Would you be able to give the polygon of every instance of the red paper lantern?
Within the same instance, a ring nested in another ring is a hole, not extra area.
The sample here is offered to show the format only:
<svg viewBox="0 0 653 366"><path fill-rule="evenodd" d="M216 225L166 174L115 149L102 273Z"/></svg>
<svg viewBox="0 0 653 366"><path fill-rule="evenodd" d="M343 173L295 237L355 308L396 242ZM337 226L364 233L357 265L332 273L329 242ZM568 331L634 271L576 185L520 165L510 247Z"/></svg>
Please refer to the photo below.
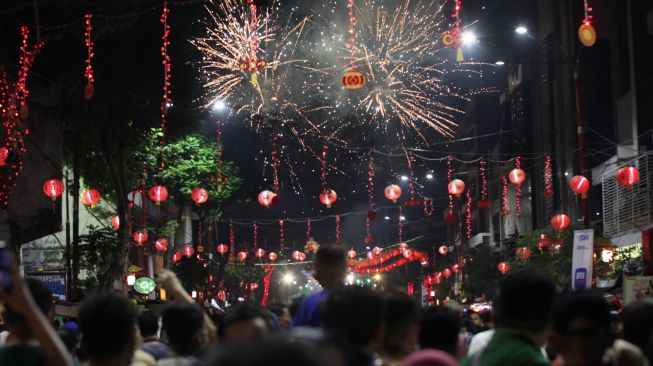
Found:
<svg viewBox="0 0 653 366"><path fill-rule="evenodd" d="M82 193L81 199L83 204L92 208L96 207L95 206L101 199L100 193L97 190L93 189L89 189Z"/></svg>
<svg viewBox="0 0 653 366"><path fill-rule="evenodd" d="M403 252L408 249L408 244L407 244L403 242L399 244L399 248L400 252Z"/></svg>
<svg viewBox="0 0 653 366"><path fill-rule="evenodd" d="M554 190L552 189L546 189L543 193L544 197L549 198L553 197L554 195Z"/></svg>
<svg viewBox="0 0 653 366"><path fill-rule="evenodd" d="M452 264L451 270L455 273L459 273L461 268L460 267L458 264L454 264L453 266Z"/></svg>
<svg viewBox="0 0 653 366"><path fill-rule="evenodd" d="M409 259L413 254L413 250L411 249L407 249L403 251L402 255L407 259Z"/></svg>
<svg viewBox="0 0 653 366"><path fill-rule="evenodd" d="M357 90L361 88L365 83L365 76L361 72L353 70L348 70L350 71L345 72L342 78L342 85L345 89L352 90Z"/></svg>
<svg viewBox="0 0 653 366"><path fill-rule="evenodd" d="M477 201L477 207L480 209L487 209L491 207L491 201L487 199L484 199Z"/></svg>
<svg viewBox="0 0 653 366"><path fill-rule="evenodd" d="M268 255L268 257L269 261L273 262L277 260L278 256L275 252L270 252Z"/></svg>
<svg viewBox="0 0 653 366"><path fill-rule="evenodd" d="M159 251L163 251L166 250L169 244L168 240L164 238L160 238L155 241L155 249Z"/></svg>
<svg viewBox="0 0 653 366"><path fill-rule="evenodd" d="M452 271L450 269L446 268L442 271L442 275L446 278L448 278L452 275Z"/></svg>
<svg viewBox="0 0 653 366"><path fill-rule="evenodd" d="M179 262L182 258L182 254L178 251L173 255L172 259L174 263L175 263Z"/></svg>
<svg viewBox="0 0 653 366"><path fill-rule="evenodd" d="M551 241L547 234L546 233L542 233L541 235L540 233L540 237L537 244L538 248L541 250L551 245Z"/></svg>
<svg viewBox="0 0 653 366"><path fill-rule="evenodd" d="M152 200L156 205L160 205L160 203L166 201L168 197L168 191L166 187L162 186L158 185L160 186L154 186L149 189L148 195L151 201Z"/></svg>
<svg viewBox="0 0 653 366"><path fill-rule="evenodd" d="M446 215L445 220L448 224L453 224L457 222L457 217L455 214L451 213L450 213Z"/></svg>
<svg viewBox="0 0 653 366"><path fill-rule="evenodd" d="M355 250L352 249L347 252L348 257L351 259L355 258L357 254Z"/></svg>
<svg viewBox="0 0 653 366"><path fill-rule="evenodd" d="M372 251L373 254L377 256L381 254L382 253L382 249L379 247L374 247Z"/></svg>
<svg viewBox="0 0 653 366"><path fill-rule="evenodd" d="M402 192L400 186L394 184L390 184L392 185L387 186L384 191L385 197L390 200L394 203L396 203L398 199L401 196Z"/></svg>
<svg viewBox="0 0 653 366"><path fill-rule="evenodd" d="M185 245L182 250L184 255L189 258L193 255L195 251L193 247L190 245Z"/></svg>
<svg viewBox="0 0 653 366"><path fill-rule="evenodd" d="M147 241L148 237L148 235L146 231L136 231L132 236L133 239L135 243L141 244Z"/></svg>
<svg viewBox="0 0 653 366"><path fill-rule="evenodd" d="M307 256L305 253L301 252L300 252L298 256L298 261L302 262L306 260Z"/></svg>
<svg viewBox="0 0 653 366"><path fill-rule="evenodd" d="M227 253L229 249L228 245L222 243L218 245L217 245L216 249L219 254L223 255Z"/></svg>
<svg viewBox="0 0 653 366"><path fill-rule="evenodd" d="M498 270L503 274L507 273L510 269L510 267L509 263L505 262L499 262L497 268L498 266Z"/></svg>
<svg viewBox="0 0 653 366"><path fill-rule="evenodd" d="M465 189L465 184L462 180L458 179L455 179L448 183L448 189L449 193L456 196L456 197L460 197L460 195Z"/></svg>
<svg viewBox="0 0 653 366"><path fill-rule="evenodd" d="M265 256L265 250L261 248L257 248L254 252L254 253L257 258L261 258Z"/></svg>
<svg viewBox="0 0 653 366"><path fill-rule="evenodd" d="M6 160L8 157L9 153L9 149L8 149L5 147L0 147L0 166L6 166Z"/></svg>
<svg viewBox="0 0 653 366"><path fill-rule="evenodd" d="M448 246L444 245L443 245L439 247L438 251L441 255L445 255L447 254L449 249Z"/></svg>
<svg viewBox="0 0 653 366"><path fill-rule="evenodd" d="M116 230L118 230L120 227L120 220L119 216L113 216L111 222L112 227Z"/></svg>
<svg viewBox="0 0 653 366"><path fill-rule="evenodd" d="M59 197L63 194L64 190L64 185L62 181L57 179L52 179L44 182L43 186L43 190L44 194L52 199L52 201L56 201L57 197Z"/></svg>
<svg viewBox="0 0 653 366"><path fill-rule="evenodd" d="M526 179L526 173L521 169L515 168L509 172L508 179L509 177L510 182L518 186Z"/></svg>
<svg viewBox="0 0 653 366"><path fill-rule="evenodd" d="M239 252L238 252L236 257L238 261L243 262L247 259L248 255L247 252L241 251Z"/></svg>
<svg viewBox="0 0 653 366"><path fill-rule="evenodd" d="M524 247L517 248L516 253L517 257L522 260L528 260L530 257L532 253L530 249L528 247L524 246Z"/></svg>
<svg viewBox="0 0 653 366"><path fill-rule="evenodd" d="M258 196L258 200L259 204L267 208L273 203L273 200L276 195L272 192L268 190L265 190L260 192Z"/></svg>
<svg viewBox="0 0 653 366"><path fill-rule="evenodd" d="M582 44L587 47L591 47L595 44L597 36L596 37L596 32L594 28L589 21L582 23L578 30L578 36L581 43Z"/></svg>
<svg viewBox="0 0 653 366"><path fill-rule="evenodd" d="M557 214L552 217L551 222L551 226L556 230L561 232L562 231L568 227L570 223L570 221L569 217L565 214Z"/></svg>
<svg viewBox="0 0 653 366"><path fill-rule="evenodd" d="M206 203L209 197L208 193L205 189L198 187L197 187L192 190L191 195L192 200L198 205L200 205Z"/></svg>
<svg viewBox="0 0 653 366"><path fill-rule="evenodd" d="M624 166L618 170L615 176L619 184L625 187L630 188L634 185L638 183L639 179L639 173L638 169L632 166Z"/></svg>
<svg viewBox="0 0 653 366"><path fill-rule="evenodd" d="M580 195L584 198L586 198L586 194L590 188L590 181L585 177L581 175L576 175L571 178L569 185L571 189L576 195Z"/></svg>
<svg viewBox="0 0 653 366"><path fill-rule="evenodd" d="M337 201L337 195L335 191L330 189L326 189L322 193L321 192L319 197L321 202L328 208L330 208L333 203Z"/></svg>
<svg viewBox="0 0 653 366"><path fill-rule="evenodd" d="M296 250L291 253L291 258L297 261L299 261L300 256L301 252Z"/></svg>

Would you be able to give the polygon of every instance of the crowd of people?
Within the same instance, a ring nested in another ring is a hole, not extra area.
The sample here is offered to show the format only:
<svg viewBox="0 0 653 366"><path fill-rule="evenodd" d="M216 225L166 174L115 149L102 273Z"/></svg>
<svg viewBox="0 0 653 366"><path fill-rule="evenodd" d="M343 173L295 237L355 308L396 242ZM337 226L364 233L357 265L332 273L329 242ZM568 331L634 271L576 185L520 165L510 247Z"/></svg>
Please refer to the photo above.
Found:
<svg viewBox="0 0 653 366"><path fill-rule="evenodd" d="M141 312L122 293L106 292L93 295L81 303L76 320L55 327L51 319L52 298L47 289L36 280L20 278L15 262L10 263L8 274L12 279L10 287L0 290L5 336L0 338L0 365L171 366L293 365L316 366L418 366L559 365L644 366L653 361L653 299L638 300L617 313L600 293L592 291L558 292L554 283L546 274L536 271L522 271L511 273L502 281L492 314L471 312L453 301L435 307L421 308L412 296L398 290L376 291L370 288L344 285L347 268L345 252L339 246L322 246L315 255L314 275L322 290L289 305L276 303L264 308L250 302L239 303L218 314L209 313L194 303L173 272L165 270L157 274L157 280L173 299L159 315L148 309Z"/></svg>

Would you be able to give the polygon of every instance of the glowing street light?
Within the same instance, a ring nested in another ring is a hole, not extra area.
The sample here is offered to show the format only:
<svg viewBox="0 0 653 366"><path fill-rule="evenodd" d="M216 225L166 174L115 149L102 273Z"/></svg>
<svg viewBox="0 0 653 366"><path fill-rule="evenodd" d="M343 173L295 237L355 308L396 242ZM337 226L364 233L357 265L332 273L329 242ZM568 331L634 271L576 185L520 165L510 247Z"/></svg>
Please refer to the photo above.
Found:
<svg viewBox="0 0 653 366"><path fill-rule="evenodd" d="M215 111L223 111L226 109L226 105L224 101L220 100L218 100L212 105L212 109Z"/></svg>
<svg viewBox="0 0 653 366"><path fill-rule="evenodd" d="M433 179L434 175L433 177L433 174L429 173L426 175L426 178L430 180Z"/></svg>
<svg viewBox="0 0 653 366"><path fill-rule="evenodd" d="M283 280L286 284L290 284L293 283L294 279L294 277L289 273L288 273L284 275Z"/></svg>
<svg viewBox="0 0 653 366"><path fill-rule="evenodd" d="M497 62L496 60L495 65L500 66L505 65L505 62L500 60L498 61Z"/></svg>
<svg viewBox="0 0 653 366"><path fill-rule="evenodd" d="M403 181L407 181L408 179L409 178L405 175L403 175L399 178Z"/></svg>
<svg viewBox="0 0 653 366"><path fill-rule="evenodd" d="M515 32L518 34L523 35L528 33L528 29L524 26L517 26L519 27L515 28Z"/></svg>
<svg viewBox="0 0 653 366"><path fill-rule="evenodd" d="M478 42L476 35L473 32L469 31L468 32L464 32L462 35L462 43L465 45L470 45Z"/></svg>

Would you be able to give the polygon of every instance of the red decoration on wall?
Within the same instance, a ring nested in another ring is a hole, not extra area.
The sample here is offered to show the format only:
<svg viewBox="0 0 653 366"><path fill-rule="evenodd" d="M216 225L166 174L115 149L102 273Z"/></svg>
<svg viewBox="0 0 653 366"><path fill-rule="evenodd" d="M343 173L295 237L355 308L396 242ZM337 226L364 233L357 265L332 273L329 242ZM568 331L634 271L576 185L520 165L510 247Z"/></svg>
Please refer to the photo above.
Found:
<svg viewBox="0 0 653 366"><path fill-rule="evenodd" d="M166 201L168 197L168 191L166 187L158 185L159 186L154 186L149 189L148 195L151 201L152 200L158 206L162 202Z"/></svg>
<svg viewBox="0 0 653 366"><path fill-rule="evenodd" d="M94 92L94 71L92 65L92 59L94 56L94 52L93 50L94 44L91 38L92 24L92 14L85 14L85 32L84 30L85 45L87 49L87 57L85 61L86 66L85 67L84 76L87 80L87 84L84 91L84 96L86 100L92 99Z"/></svg>
<svg viewBox="0 0 653 366"><path fill-rule="evenodd" d="M574 193L576 195L581 195L583 199L587 199L587 193L590 188L590 180L585 177L581 175L577 175L572 177L569 183L570 188Z"/></svg>
<svg viewBox="0 0 653 366"><path fill-rule="evenodd" d="M630 188L639 182L639 172L637 168L633 166L624 166L618 170L615 176L619 184L625 187Z"/></svg>
<svg viewBox="0 0 653 366"><path fill-rule="evenodd" d="M64 185L62 181L57 179L51 179L46 181L45 181L42 188L45 195L49 197L54 201L63 194L64 190Z"/></svg>
<svg viewBox="0 0 653 366"><path fill-rule="evenodd" d="M552 176L551 160L551 156L547 155L545 159L544 168L544 196L547 198L551 198L554 194Z"/></svg>
<svg viewBox="0 0 653 366"><path fill-rule="evenodd" d="M568 227L570 223L570 221L569 217L565 214L557 214L552 217L551 221L551 225L554 229L558 231L562 231Z"/></svg>
<svg viewBox="0 0 653 366"><path fill-rule="evenodd" d="M96 207L95 206L101 199L100 193L97 190L93 189L89 189L82 193L81 198L83 204L92 208Z"/></svg>
<svg viewBox="0 0 653 366"><path fill-rule="evenodd" d="M515 192L515 200L516 216L521 216L521 183L525 180L526 176L525 172L521 168L521 159L518 155L515 159L515 168L509 174L509 178L511 182L516 185Z"/></svg>
<svg viewBox="0 0 653 366"><path fill-rule="evenodd" d="M200 205L206 203L209 197L209 196L208 192L204 189L199 187L197 187L192 190L191 195L191 199L198 205Z"/></svg>

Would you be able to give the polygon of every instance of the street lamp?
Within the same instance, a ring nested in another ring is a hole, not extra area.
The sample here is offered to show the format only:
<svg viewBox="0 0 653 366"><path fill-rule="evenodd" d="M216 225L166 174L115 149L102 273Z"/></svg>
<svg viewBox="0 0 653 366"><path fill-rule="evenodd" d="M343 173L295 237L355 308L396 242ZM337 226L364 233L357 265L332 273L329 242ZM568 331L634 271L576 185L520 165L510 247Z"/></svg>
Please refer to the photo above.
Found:
<svg viewBox="0 0 653 366"><path fill-rule="evenodd" d="M519 27L515 28L515 32L518 34L523 35L528 33L528 29L524 26L517 26Z"/></svg>
<svg viewBox="0 0 653 366"><path fill-rule="evenodd" d="M407 181L408 179L409 178L405 175L403 175L399 178L403 181Z"/></svg>
<svg viewBox="0 0 653 366"><path fill-rule="evenodd" d="M462 43L465 45L470 45L475 43L478 41L476 36L473 32L469 31L468 32L464 32L462 35Z"/></svg>
<svg viewBox="0 0 653 366"><path fill-rule="evenodd" d="M500 66L505 65L505 62L500 60L498 61L497 62L496 60L495 65Z"/></svg>
<svg viewBox="0 0 653 366"><path fill-rule="evenodd" d="M294 278L291 273L288 273L284 275L283 279L284 283L289 284L291 284L293 282Z"/></svg>
<svg viewBox="0 0 653 366"><path fill-rule="evenodd" d="M426 175L426 178L430 180L433 179L434 175L433 177L433 174L429 173Z"/></svg>

